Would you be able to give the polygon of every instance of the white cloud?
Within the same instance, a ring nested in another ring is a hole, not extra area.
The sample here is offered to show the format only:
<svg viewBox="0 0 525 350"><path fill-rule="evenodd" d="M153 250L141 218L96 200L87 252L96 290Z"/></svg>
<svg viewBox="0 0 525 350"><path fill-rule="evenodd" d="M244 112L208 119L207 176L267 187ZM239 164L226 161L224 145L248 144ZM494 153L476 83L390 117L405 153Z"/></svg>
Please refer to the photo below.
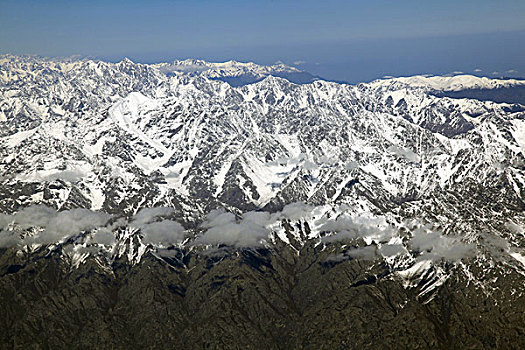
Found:
<svg viewBox="0 0 525 350"><path fill-rule="evenodd" d="M298 203L294 203L286 205L281 212L281 217L291 220L298 220L310 216L312 211L313 211L313 207L305 204L301 202L296 202Z"/></svg>
<svg viewBox="0 0 525 350"><path fill-rule="evenodd" d="M233 245L240 247L257 246L261 244L261 240L268 237L269 231L265 228L252 223L240 222L242 223L229 223L225 225L210 228L203 236L203 242L210 244L222 244Z"/></svg>
<svg viewBox="0 0 525 350"><path fill-rule="evenodd" d="M42 205L35 205L23 209L16 213L13 218L15 223L22 229L27 229L35 226L46 227L51 219L56 216L57 212L53 209L49 207Z"/></svg>
<svg viewBox="0 0 525 350"><path fill-rule="evenodd" d="M235 220L235 215L226 211L225 209L215 209L217 210L212 210L207 216L207 220L201 225L204 227L210 228L212 227L224 225L228 223L236 221Z"/></svg>
<svg viewBox="0 0 525 350"><path fill-rule="evenodd" d="M184 238L185 229L180 224L172 220L163 219L163 217L173 215L174 211L172 208L164 207L157 207L153 208L143 208L134 216L129 226L140 229L142 236L141 241L145 244L150 244L156 246L160 246L164 247L180 243Z"/></svg>
<svg viewBox="0 0 525 350"><path fill-rule="evenodd" d="M23 209L13 215L0 214L0 228L5 229L0 232L0 246L5 247L12 246L18 244L52 244L61 242L84 231L89 231L106 225L112 216L108 214L79 208L57 212L56 210L43 205L35 205ZM26 235L24 238L20 238L20 233L31 228L35 228L33 234ZM13 222L13 226L9 230L5 230L7 225Z"/></svg>
<svg viewBox="0 0 525 350"><path fill-rule="evenodd" d="M261 244L261 241L268 237L269 231L264 226L270 222L271 218L269 213L262 213L252 212L244 214L241 220L237 221L234 215L223 210L217 210L210 213L206 221L202 226L209 229L195 241L198 244L208 244L213 245L224 244L239 247L257 246Z"/></svg>
<svg viewBox="0 0 525 350"><path fill-rule="evenodd" d="M6 248L11 247L17 245L20 241L20 237L18 232L16 231L6 231L0 230L0 248Z"/></svg>
<svg viewBox="0 0 525 350"><path fill-rule="evenodd" d="M373 260L378 257L376 252L377 250L375 246L365 246L367 247L357 248L346 252L347 255L355 259L366 260Z"/></svg>
<svg viewBox="0 0 525 350"><path fill-rule="evenodd" d="M0 230L1 230L7 226L12 220L12 218L11 216L6 214L0 213Z"/></svg>
<svg viewBox="0 0 525 350"><path fill-rule="evenodd" d="M387 222L385 217L381 216L377 217L365 216L351 216L347 214L343 214L335 219L330 219L318 229L321 231L331 232L335 234L322 238L326 242L330 242L348 239L362 238L368 245L374 242L378 243L387 241L391 238L395 231L395 229Z"/></svg>
<svg viewBox="0 0 525 350"><path fill-rule="evenodd" d="M512 221L510 221L506 223L505 226L508 230L516 234L518 234L524 236L525 236L525 227L522 226Z"/></svg>
<svg viewBox="0 0 525 350"><path fill-rule="evenodd" d="M273 215L267 212L258 212L250 211L252 212L243 213L242 218L244 222L249 222L258 225L262 226L266 226L272 224L277 220L275 214Z"/></svg>
<svg viewBox="0 0 525 350"><path fill-rule="evenodd" d="M101 228L95 232L91 238L92 242L104 245L112 245L115 243L116 239L115 235L112 230L105 228Z"/></svg>
<svg viewBox="0 0 525 350"><path fill-rule="evenodd" d="M184 228L178 223L174 221L170 220L164 220L162 221L145 224L141 226L141 231L143 234L142 242L146 244L151 244L157 246L168 246L177 244L181 242L184 238Z"/></svg>
<svg viewBox="0 0 525 350"><path fill-rule="evenodd" d="M157 218L171 215L175 212L172 208L164 207L156 207L154 208L143 208L134 216L132 220L132 224L139 225L149 223L157 219Z"/></svg>
<svg viewBox="0 0 525 350"><path fill-rule="evenodd" d="M386 244L381 246L378 250L381 255L385 257L391 257L401 255L408 253L408 251L403 245L399 244Z"/></svg>
<svg viewBox="0 0 525 350"><path fill-rule="evenodd" d="M475 248L472 245L463 243L458 237L445 236L441 231L427 224L412 229L413 235L412 239L410 241L410 246L415 250L420 251L420 255L418 258L421 260L430 260L435 261L439 260L456 261L468 256L471 255Z"/></svg>
<svg viewBox="0 0 525 350"><path fill-rule="evenodd" d="M421 157L411 150L407 148L400 147L396 145L390 145L392 146L388 147L387 151L391 153L402 157L405 158L410 161L415 162L419 162Z"/></svg>
<svg viewBox="0 0 525 350"><path fill-rule="evenodd" d="M58 212L51 211L47 208L40 206L41 212L39 213L33 210L19 213L14 217L20 219L21 215L29 213L33 215L24 217L25 225L30 225L26 220L31 217L35 219L34 223L38 222L37 226L44 228L44 230L40 231L35 235L26 237L22 243L27 244L35 243L38 244L52 244L63 241L71 237L75 236L84 231L88 231L105 225L111 217L111 215L80 208Z"/></svg>
<svg viewBox="0 0 525 350"><path fill-rule="evenodd" d="M92 235L88 238L88 242L105 245L113 245L116 240L114 230L120 227L130 227L140 230L143 243L159 246L167 246L181 242L184 237L184 228L178 222L162 218L173 214L173 209L164 207L150 208L145 208L139 211L129 222L123 218L119 219L108 225L112 215L86 209L78 208L59 212L52 208L42 205L35 205L23 209L13 215L0 214L0 229L5 228L12 222L13 226L8 230L0 230L0 246L5 247L20 244L53 244L62 242L85 231L93 231ZM20 233L29 229L34 229L24 239L20 238Z"/></svg>
<svg viewBox="0 0 525 350"><path fill-rule="evenodd" d="M350 161L345 164L345 169L350 170L354 170L358 168L359 168L359 163L355 161Z"/></svg>
<svg viewBox="0 0 525 350"><path fill-rule="evenodd" d="M84 231L90 231L107 224L111 217L109 214L79 208L58 212L54 209L43 205L35 205L23 209L11 216L3 214L0 217L0 225L5 227L5 223L14 223L10 230L0 232L0 246L6 247L21 244L53 244L64 241L71 237L75 236ZM20 233L31 228L35 229L33 233L21 238Z"/></svg>
<svg viewBox="0 0 525 350"><path fill-rule="evenodd" d="M318 169L319 167L318 165L308 160L306 160L302 165L302 166L305 170L309 170L310 171Z"/></svg>

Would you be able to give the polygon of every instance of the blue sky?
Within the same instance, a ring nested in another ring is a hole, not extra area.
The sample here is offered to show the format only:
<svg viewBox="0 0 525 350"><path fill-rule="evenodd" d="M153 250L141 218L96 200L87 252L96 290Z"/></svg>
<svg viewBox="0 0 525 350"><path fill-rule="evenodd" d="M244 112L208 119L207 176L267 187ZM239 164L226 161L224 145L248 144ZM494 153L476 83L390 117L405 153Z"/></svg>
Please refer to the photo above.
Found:
<svg viewBox="0 0 525 350"><path fill-rule="evenodd" d="M485 75L525 76L525 0L443 0L439 1L415 0L380 1L304 0L239 0L111 1L107 0L75 1L50 0L44 1L0 0L0 53L33 54L48 56L68 56L74 54L116 60L126 57L142 62L153 62L192 57L213 60L249 60L266 64L280 60L286 63L293 64L328 78L354 82L373 79L385 75L405 75L423 73L443 74L454 71L472 72L480 68Z"/></svg>

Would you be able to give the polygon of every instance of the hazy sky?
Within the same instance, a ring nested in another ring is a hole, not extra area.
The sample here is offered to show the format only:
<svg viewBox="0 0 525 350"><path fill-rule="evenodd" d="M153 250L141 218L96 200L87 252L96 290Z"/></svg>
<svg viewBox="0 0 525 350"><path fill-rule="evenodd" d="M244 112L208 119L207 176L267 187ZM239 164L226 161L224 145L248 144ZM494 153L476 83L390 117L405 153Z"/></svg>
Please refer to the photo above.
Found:
<svg viewBox="0 0 525 350"><path fill-rule="evenodd" d="M108 0L74 1L49 0L45 1L0 0L0 53L31 54L50 56L66 56L77 54L112 60L128 57L139 62L153 62L192 57L216 60L250 60L266 64L281 60L329 78L352 81L369 80L382 75L401 75L423 73L445 73L457 70L471 72L477 68L487 75L525 76L525 0L442 0L438 1L416 0L377 1L371 0L316 0L238 0L112 1Z"/></svg>

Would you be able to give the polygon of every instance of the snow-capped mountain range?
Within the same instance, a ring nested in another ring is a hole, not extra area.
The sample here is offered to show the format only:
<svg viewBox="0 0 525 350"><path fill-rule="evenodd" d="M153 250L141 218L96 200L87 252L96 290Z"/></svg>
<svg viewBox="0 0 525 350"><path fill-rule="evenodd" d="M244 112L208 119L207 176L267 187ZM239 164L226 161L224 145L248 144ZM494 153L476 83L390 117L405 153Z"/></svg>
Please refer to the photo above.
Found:
<svg viewBox="0 0 525 350"><path fill-rule="evenodd" d="M228 76L238 76L248 74L253 74L261 77L269 75L275 75L281 73L301 73L299 69L279 63L269 66L259 65L252 62L239 62L231 60L226 62L218 63L208 62L203 60L189 59L184 60L176 60L171 63L165 63L153 64L152 67L159 69L162 73L188 74L201 75L210 78L218 78Z"/></svg>
<svg viewBox="0 0 525 350"><path fill-rule="evenodd" d="M525 276L525 109L522 105L434 96L435 92L525 85L525 81L478 78L473 76L392 78L354 85L327 82L285 65L265 66L239 62L209 63L194 59L150 66L126 60L116 63L88 60L60 60L5 55L0 57L0 174L1 246L25 252L42 246L61 247L63 259L70 259L76 267L101 254L110 262L123 256L131 263L138 264L146 253L165 258L174 248L185 251L226 245L238 248L290 245L299 253L306 244L329 247L333 242L353 242L332 258L373 260L379 257L408 288L419 286L419 295L428 297L451 276L451 267L489 291L498 287L488 276ZM298 85L281 77L292 76L310 77Z"/></svg>
<svg viewBox="0 0 525 350"><path fill-rule="evenodd" d="M371 83L371 85L381 86L388 85L404 84L413 87L418 87L426 89L445 92L450 91L457 91L473 89L493 89L515 87L521 87L525 86L525 80L509 79L492 79L490 78L459 74L461 75L445 76L436 76L424 75L405 77L393 78L378 80Z"/></svg>

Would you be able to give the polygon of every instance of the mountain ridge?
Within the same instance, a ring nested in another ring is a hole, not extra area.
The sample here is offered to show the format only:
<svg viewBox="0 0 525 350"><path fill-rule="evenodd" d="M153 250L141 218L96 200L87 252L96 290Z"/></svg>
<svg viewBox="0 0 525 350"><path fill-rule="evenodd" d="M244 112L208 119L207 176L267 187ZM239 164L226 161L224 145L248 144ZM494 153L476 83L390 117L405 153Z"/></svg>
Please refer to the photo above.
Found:
<svg viewBox="0 0 525 350"><path fill-rule="evenodd" d="M151 264L160 264L162 279L179 281L160 288L191 304L182 288L200 285L198 271L202 271L204 293L234 293L233 300L250 308L258 289L269 283L283 291L283 300L266 303L288 315L312 312L310 320L317 321L314 310L325 302L307 286L313 276L351 274L351 278L321 280L342 292L346 287L369 291L379 310L390 309L394 318L410 303L406 317L416 317L411 308L440 315L437 323L428 319L433 346L460 345L460 335L452 336L448 296L464 301L465 295L486 295L509 310L523 302L524 251L525 145L523 141L525 109L516 104L435 96L433 86L396 79L351 85L318 80L308 84L294 84L283 78L270 75L255 83L237 86L196 74L166 74L155 67L131 62L56 61L13 57L0 60L0 168L1 280L8 292L32 271L56 269L56 273L30 280L50 286L58 274L67 281L63 293L71 293L68 276L110 278L116 283L138 276L150 286L158 285L147 276ZM235 278L253 278L253 284L240 287L249 290L249 302L236 292ZM253 324L253 317L230 305L257 330L267 326ZM298 322L294 315L279 321L291 328ZM98 291L110 305L113 292L103 288ZM208 305L214 310L226 299L216 298ZM388 306L389 292L403 297ZM518 337L519 324L504 329ZM482 329L489 329L489 317L483 317ZM504 344L512 344L511 338L500 332ZM468 321L459 313L454 314L460 324ZM519 319L519 306L510 317ZM115 290L131 297L124 287ZM500 315L498 309L490 309L490 315ZM468 334L468 326L457 329ZM367 344L354 339L352 344Z"/></svg>

